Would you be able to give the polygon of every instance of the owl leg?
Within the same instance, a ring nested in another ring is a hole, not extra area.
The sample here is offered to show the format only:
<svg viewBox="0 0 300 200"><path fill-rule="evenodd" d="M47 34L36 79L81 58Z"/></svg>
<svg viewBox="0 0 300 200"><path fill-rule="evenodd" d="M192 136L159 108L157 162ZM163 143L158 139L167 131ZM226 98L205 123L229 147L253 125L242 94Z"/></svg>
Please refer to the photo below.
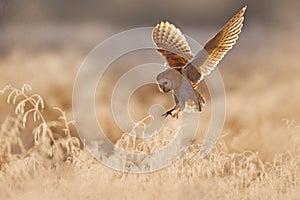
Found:
<svg viewBox="0 0 300 200"><path fill-rule="evenodd" d="M176 104L175 107L169 110L161 116L166 117L169 115L174 118L176 118L174 117L178 118L178 114L180 110L180 107L179 102L176 96L174 94L174 99Z"/></svg>
<svg viewBox="0 0 300 200"><path fill-rule="evenodd" d="M178 119L178 116L180 115L178 115L180 111L180 108L176 108L172 113L172 115L170 115L174 118Z"/></svg>

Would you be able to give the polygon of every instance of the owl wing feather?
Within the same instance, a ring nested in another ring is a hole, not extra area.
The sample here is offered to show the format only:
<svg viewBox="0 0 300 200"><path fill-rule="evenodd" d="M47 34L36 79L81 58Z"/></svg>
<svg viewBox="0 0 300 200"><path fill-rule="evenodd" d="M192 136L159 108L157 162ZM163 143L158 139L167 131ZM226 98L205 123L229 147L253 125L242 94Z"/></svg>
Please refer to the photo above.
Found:
<svg viewBox="0 0 300 200"><path fill-rule="evenodd" d="M203 49L198 52L195 56L191 62L186 65L184 70L187 77L195 83L197 82L199 83L205 76L209 75L214 68L215 68L225 55L233 46L236 42L238 38L242 28L244 19L244 15L247 7L245 6L227 22L223 28L211 39L207 42ZM195 71L195 68L197 68L201 75L197 81L197 76L193 75L192 71ZM199 67L193 67L197 65Z"/></svg>
<svg viewBox="0 0 300 200"><path fill-rule="evenodd" d="M168 22L161 22L153 29L152 36L154 43L157 45L158 49L157 51L163 55L166 59L170 67L181 68L187 64L193 57L193 55L189 46L184 36L178 28Z"/></svg>
<svg viewBox="0 0 300 200"><path fill-rule="evenodd" d="M202 75L205 76L210 74L211 72L217 65L222 59L225 55L233 46L236 42L239 37L239 32L240 34L243 24L244 18L244 14L246 10L246 6L245 6L235 15L229 20L226 24L213 38L208 41L204 47L208 54L208 56L204 63L200 66L200 70Z"/></svg>

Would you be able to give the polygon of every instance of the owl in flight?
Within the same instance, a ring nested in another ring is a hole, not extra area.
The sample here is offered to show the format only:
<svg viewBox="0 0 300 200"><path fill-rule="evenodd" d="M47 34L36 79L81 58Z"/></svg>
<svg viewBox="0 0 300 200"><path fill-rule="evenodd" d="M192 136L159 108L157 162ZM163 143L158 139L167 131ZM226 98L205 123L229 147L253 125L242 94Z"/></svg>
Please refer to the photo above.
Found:
<svg viewBox="0 0 300 200"><path fill-rule="evenodd" d="M211 39L207 42L203 48L194 56L184 36L178 28L167 22L161 22L153 29L152 36L153 40L157 47L157 51L164 56L170 68L157 75L156 79L160 90L165 93L172 91L174 99L176 104L175 107L163 114L162 116L166 117L170 115L177 118L180 111L193 112L201 112L205 102L204 98L201 95L196 89L200 81L214 69L228 51L232 48L236 41L243 25L245 10L246 12L246 6L245 6L227 22L223 28Z"/></svg>

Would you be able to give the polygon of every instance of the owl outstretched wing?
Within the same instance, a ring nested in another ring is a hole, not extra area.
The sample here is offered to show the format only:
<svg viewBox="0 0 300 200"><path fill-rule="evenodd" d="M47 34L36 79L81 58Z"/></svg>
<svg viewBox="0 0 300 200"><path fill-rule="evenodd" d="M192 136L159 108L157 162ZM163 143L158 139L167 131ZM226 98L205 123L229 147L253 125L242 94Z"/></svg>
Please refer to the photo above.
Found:
<svg viewBox="0 0 300 200"><path fill-rule="evenodd" d="M163 55L166 59L170 67L181 68L187 64L193 57L193 55L189 46L184 36L178 28L168 22L161 22L153 29L152 36L154 42L157 46L158 47L157 51Z"/></svg>
<svg viewBox="0 0 300 200"><path fill-rule="evenodd" d="M199 53L197 53L191 62L187 64L184 70L188 78L193 82L197 81L193 74L192 71L195 71L195 67L196 65L201 75L200 79L198 81L199 82L205 77L203 76L209 75L212 71L222 59L225 55L233 46L236 42L238 38L242 28L244 19L244 15L247 7L245 6L227 22L223 28L211 39L210 39Z"/></svg>

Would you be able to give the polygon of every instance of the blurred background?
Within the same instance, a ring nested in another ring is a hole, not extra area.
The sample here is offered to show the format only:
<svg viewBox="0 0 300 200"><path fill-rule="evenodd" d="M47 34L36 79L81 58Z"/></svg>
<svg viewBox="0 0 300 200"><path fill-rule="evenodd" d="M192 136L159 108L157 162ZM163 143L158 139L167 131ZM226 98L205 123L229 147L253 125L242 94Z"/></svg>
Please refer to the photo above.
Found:
<svg viewBox="0 0 300 200"><path fill-rule="evenodd" d="M273 155L287 148L288 129L282 120L287 119L300 123L300 78L299 54L300 50L299 40L300 30L300 1L296 0L281 1L277 0L253 1L229 0L190 0L182 1L174 0L154 1L122 0L101 1L89 0L84 1L70 0L61 1L55 0L47 0L43 1L33 0L22 1L18 0L0 0L0 88L9 84L19 88L25 83L31 85L34 91L42 96L49 108L56 106L63 108L72 119L72 89L77 71L87 55L96 45L112 35L132 28L154 26L162 20L167 20L173 23L185 33L203 44L211 37L244 5L248 6L245 18L245 23L240 38L235 46L218 66L223 76L227 95L227 116L223 132L230 151L236 151L251 150L256 151L266 160L271 159ZM171 97L160 94L156 87L148 87L136 97L134 106L141 109L150 97L157 97L156 101L160 101L167 107L171 107L173 103ZM207 106L201 114L202 134L207 129L210 112L208 95L204 83L200 86L208 102ZM107 119L106 128L111 134L110 138L114 141L120 137L120 133L116 134L117 130L106 112L100 112L99 116ZM0 102L0 121L13 110L5 103L5 98L1 97ZM137 56L114 63L119 66L129 65L141 57ZM153 52L149 54L158 57L157 63L165 61ZM137 120L142 117L137 114ZM102 97L98 96L99 103Z"/></svg>
<svg viewBox="0 0 300 200"><path fill-rule="evenodd" d="M67 0L63 1L53 0L40 1L36 0L23 1L15 0L0 0L1 48L2 52L10 48L20 47L45 49L56 48L60 48L73 45L80 49L84 48L88 50L93 47L98 42L112 34L132 28L140 27L153 26L162 20L167 20L174 23L183 30L190 28L204 31L210 28L217 31L224 23L229 18L244 5L248 5L247 17L245 30L249 31L253 30L252 26L259 28L265 33L256 38L257 40L270 35L271 28L275 28L282 31L299 27L299 15L300 3L296 0L290 0L283 2L279 0L253 1L230 0L225 2L218 0L189 0L184 2L176 0L152 1L148 1L128 0L124 2L120 0L105 1L85 0L87 1ZM192 34L190 31L184 31L188 34ZM256 44L254 40L250 44ZM198 32L194 35L200 35Z"/></svg>

